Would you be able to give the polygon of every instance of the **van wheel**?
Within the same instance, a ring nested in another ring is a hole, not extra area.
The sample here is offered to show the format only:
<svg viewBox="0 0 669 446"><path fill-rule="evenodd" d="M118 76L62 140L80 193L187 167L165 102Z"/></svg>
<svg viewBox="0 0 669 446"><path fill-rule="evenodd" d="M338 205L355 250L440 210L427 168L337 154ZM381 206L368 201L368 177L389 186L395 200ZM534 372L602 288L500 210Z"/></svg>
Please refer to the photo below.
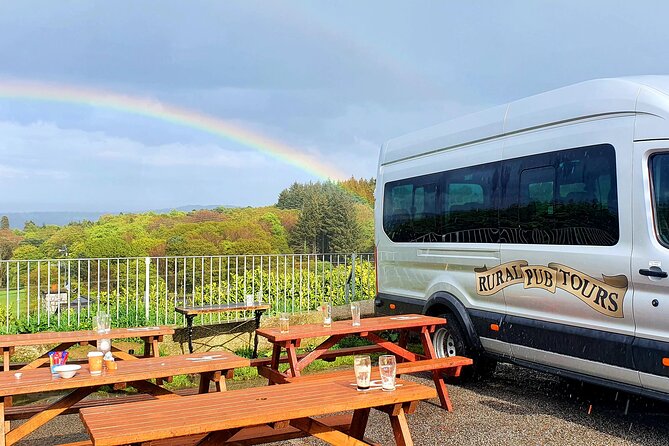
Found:
<svg viewBox="0 0 669 446"><path fill-rule="evenodd" d="M471 366L463 367L459 378L450 378L454 382L462 382L474 379L480 379L492 375L496 368L497 361L486 357L473 349L466 340L464 333L457 319L452 314L448 313L438 316L447 320L447 324L437 329L433 336L433 343L437 357L463 356L472 358L475 363Z"/></svg>
<svg viewBox="0 0 669 446"><path fill-rule="evenodd" d="M447 320L447 324L437 329L433 336L433 343L437 357L467 356L469 350L464 340L464 337L457 321L450 313L438 316Z"/></svg>

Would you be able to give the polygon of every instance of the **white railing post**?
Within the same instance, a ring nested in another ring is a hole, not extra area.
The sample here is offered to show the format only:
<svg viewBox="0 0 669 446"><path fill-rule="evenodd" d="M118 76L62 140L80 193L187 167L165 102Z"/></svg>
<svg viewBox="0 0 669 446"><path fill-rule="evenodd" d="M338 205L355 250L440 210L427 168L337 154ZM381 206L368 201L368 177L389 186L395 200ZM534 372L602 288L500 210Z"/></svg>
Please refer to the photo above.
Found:
<svg viewBox="0 0 669 446"><path fill-rule="evenodd" d="M150 310L150 270L151 258L146 256L145 261L145 293L144 297L145 309L145 319L148 324Z"/></svg>

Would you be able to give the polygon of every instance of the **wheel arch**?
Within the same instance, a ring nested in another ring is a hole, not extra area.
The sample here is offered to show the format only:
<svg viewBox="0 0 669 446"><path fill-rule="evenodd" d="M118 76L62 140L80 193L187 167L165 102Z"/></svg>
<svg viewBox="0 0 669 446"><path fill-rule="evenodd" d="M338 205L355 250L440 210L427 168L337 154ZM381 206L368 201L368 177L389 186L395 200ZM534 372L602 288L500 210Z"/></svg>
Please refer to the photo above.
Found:
<svg viewBox="0 0 669 446"><path fill-rule="evenodd" d="M435 316L448 312L453 314L462 328L464 329L467 340L474 349L480 351L484 350L470 317L465 307L456 297L449 293L441 291L433 294L427 301L423 309L423 314Z"/></svg>

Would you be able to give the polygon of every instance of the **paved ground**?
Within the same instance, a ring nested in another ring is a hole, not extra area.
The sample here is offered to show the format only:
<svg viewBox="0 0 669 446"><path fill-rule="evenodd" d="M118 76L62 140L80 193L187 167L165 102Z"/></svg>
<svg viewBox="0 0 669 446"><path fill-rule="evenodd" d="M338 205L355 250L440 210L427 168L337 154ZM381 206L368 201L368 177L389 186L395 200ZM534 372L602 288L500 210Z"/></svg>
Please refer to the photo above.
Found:
<svg viewBox="0 0 669 446"><path fill-rule="evenodd" d="M486 381L459 386L450 385L449 389L456 411L449 414L437 407L437 401L421 403L417 412L408 418L415 444L428 446L448 443L456 445L650 445L666 446L669 442L669 405L638 397L632 397L599 387L579 385L548 375L509 365L500 365L494 377ZM83 431L77 415L59 417L19 445L44 446L84 439ZM387 415L372 414L366 435L386 445L393 444ZM281 445L323 444L317 441L295 440ZM430 383L429 379L420 376L413 379Z"/></svg>

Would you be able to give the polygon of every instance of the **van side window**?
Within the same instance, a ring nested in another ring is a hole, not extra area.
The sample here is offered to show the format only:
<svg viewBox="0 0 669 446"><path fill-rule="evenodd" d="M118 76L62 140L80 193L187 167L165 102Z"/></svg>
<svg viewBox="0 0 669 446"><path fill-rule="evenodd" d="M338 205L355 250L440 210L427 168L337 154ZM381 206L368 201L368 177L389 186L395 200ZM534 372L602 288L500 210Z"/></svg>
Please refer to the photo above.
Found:
<svg viewBox="0 0 669 446"><path fill-rule="evenodd" d="M665 247L669 247L669 154L662 154L653 155L650 159L651 182L654 211L655 225L655 229L658 239Z"/></svg>
<svg viewBox="0 0 669 446"><path fill-rule="evenodd" d="M520 174L519 191L519 204L518 208L520 227L522 230L534 232L532 239L532 243L542 243L542 239L546 237L550 238L548 231L552 231L555 227L554 204L555 170L553 166L541 167L523 170Z"/></svg>
<svg viewBox="0 0 669 446"><path fill-rule="evenodd" d="M500 213L500 237L502 243L613 246L619 239L615 153L612 145L600 145L540 154L503 161L503 177L509 179L502 185L504 200Z"/></svg>
<svg viewBox="0 0 669 446"><path fill-rule="evenodd" d="M384 190L383 223L385 232L393 242L496 243L578 245L613 246L619 241L615 152L610 144L599 145L544 153L457 169L387 183ZM669 246L669 215L667 215L666 241ZM665 202L669 203L669 182L668 178Z"/></svg>
<svg viewBox="0 0 669 446"><path fill-rule="evenodd" d="M497 243L498 239L498 221L497 210L499 175L499 163L489 163L445 172L443 179L443 188L445 192L442 198L442 224L438 232L441 242Z"/></svg>
<svg viewBox="0 0 669 446"><path fill-rule="evenodd" d="M384 229L391 239L396 242L427 241L432 240L437 227L438 215L438 181L440 174L435 175L428 175L398 182L386 184L384 194L384 210L383 223Z"/></svg>

